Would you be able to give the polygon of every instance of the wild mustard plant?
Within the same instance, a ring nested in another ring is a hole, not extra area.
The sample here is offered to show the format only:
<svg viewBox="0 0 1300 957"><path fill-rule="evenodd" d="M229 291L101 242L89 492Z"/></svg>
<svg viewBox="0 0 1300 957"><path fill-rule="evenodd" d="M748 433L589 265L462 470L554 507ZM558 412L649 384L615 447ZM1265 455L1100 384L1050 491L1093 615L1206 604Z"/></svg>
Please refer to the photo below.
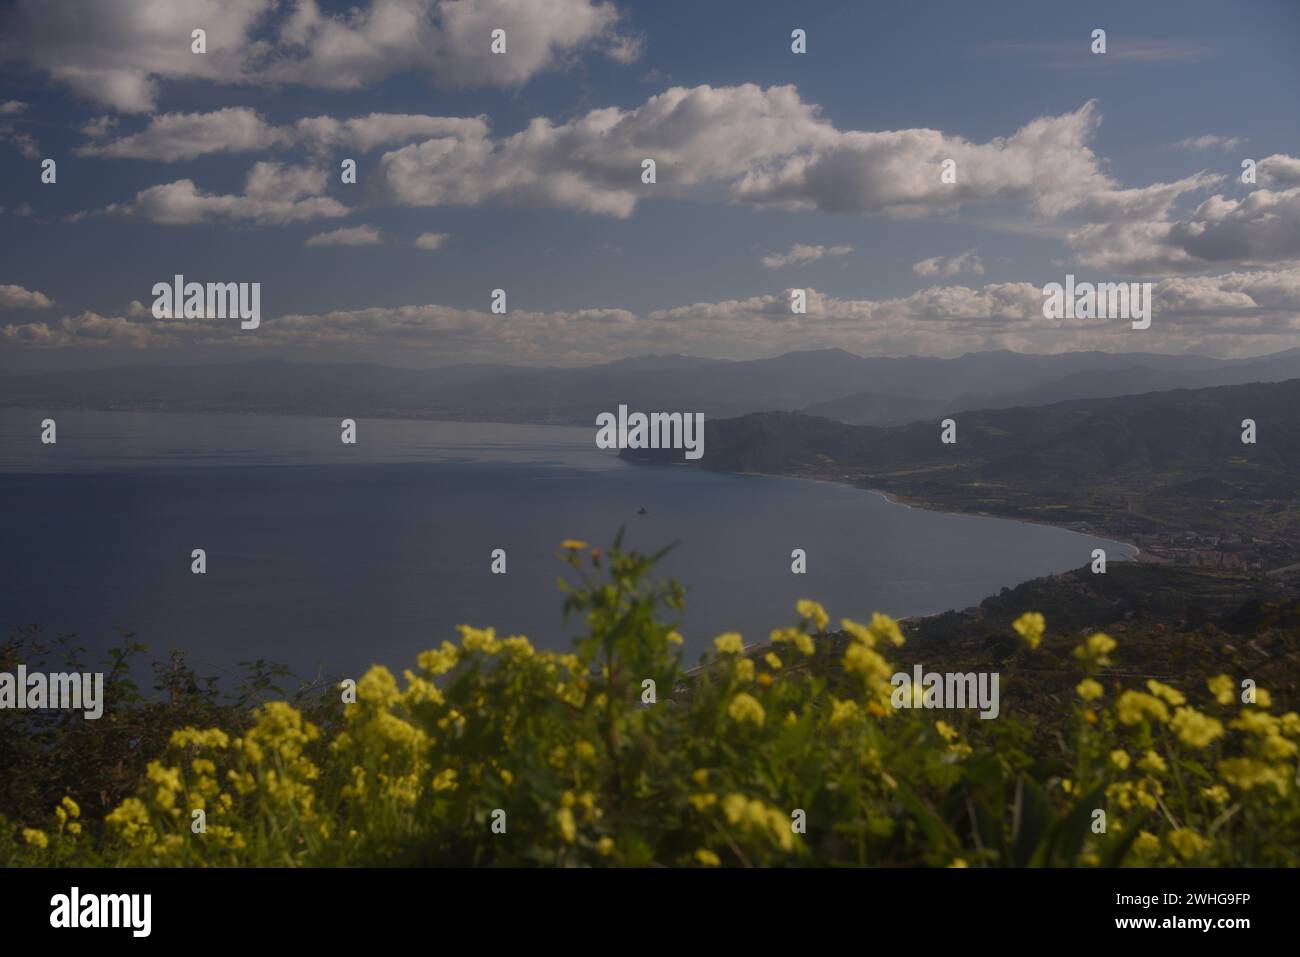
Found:
<svg viewBox="0 0 1300 957"><path fill-rule="evenodd" d="M1153 679L1129 688L1107 674L1118 644L1102 633L1078 644L1073 729L1057 755L1030 751L1024 721L1011 712L987 723L962 713L893 708L890 655L905 643L899 623L879 614L866 624L842 618L836 631L821 604L800 600L795 625L774 630L767 646L749 648L736 632L720 635L698 669L687 671L675 617L683 608L683 588L650 577L657 557L563 542L565 612L584 626L570 654L538 650L525 638L463 625L458 638L421 654L400 679L378 664L357 681L355 703L341 704L338 729L327 734L281 700L260 705L247 729L187 728L176 732L129 796L92 829L84 826L77 803L67 798L44 821L7 826L0 833L0 861L11 864L274 865L402 864L587 866L659 864L700 867L817 864L954 866L1295 864L1300 818L1296 771L1300 716L1274 713L1265 688L1243 705L1233 678L1219 675L1203 689L1178 689ZM1013 623L1031 663L1049 633L1042 614L1028 613Z"/></svg>

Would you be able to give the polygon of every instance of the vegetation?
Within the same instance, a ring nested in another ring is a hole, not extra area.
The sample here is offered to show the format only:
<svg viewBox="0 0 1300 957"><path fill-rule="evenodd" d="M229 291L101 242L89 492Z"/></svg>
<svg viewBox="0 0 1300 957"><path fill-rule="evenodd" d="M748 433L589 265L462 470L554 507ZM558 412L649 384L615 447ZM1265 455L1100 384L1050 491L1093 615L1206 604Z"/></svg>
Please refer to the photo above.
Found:
<svg viewBox="0 0 1300 957"><path fill-rule="evenodd" d="M891 428L857 426L795 413L771 412L705 422L705 456L694 465L711 469L808 477L882 490L922 507L996 515L1084 530L1139 544L1145 556L1228 569L1300 572L1300 522L1300 426L1289 412L1300 399L1300 380L1063 402L1040 406L956 413L957 445L941 444L939 418ZM663 462L681 458L678 450L625 450L622 455L632 461ZM1249 418L1257 424L1257 444L1242 443L1242 422Z"/></svg>
<svg viewBox="0 0 1300 957"><path fill-rule="evenodd" d="M120 689L91 731L101 754L67 749L57 730L18 746L6 732L12 774L50 783L62 761L67 796L43 795L44 811L0 823L0 862L11 865L787 865L1296 865L1300 834L1296 771L1300 718L1263 686L1242 692L1242 675L1224 672L1194 686L1113 676L1120 647L1107 634L1062 635L1031 611L1008 623L1009 646L997 654L1003 688L1034 687L1038 665L1067 645L1071 679L1059 735L1036 735L1032 714L1005 703L997 720L982 720L972 711L902 708L891 679L909 642L898 622L877 614L870 623L838 622L812 600L797 604L797 625L773 631L765 648L745 648L739 634L720 635L698 670L685 668L675 619L684 604L681 585L653 579L654 557L563 542L565 611L583 623L585 634L567 655L535 650L527 639L462 625L460 639L422 653L400 681L381 665L367 671L347 704L338 688L247 706L272 688L277 675L258 663L241 701L218 703L176 666L161 673L182 683L153 704Z"/></svg>

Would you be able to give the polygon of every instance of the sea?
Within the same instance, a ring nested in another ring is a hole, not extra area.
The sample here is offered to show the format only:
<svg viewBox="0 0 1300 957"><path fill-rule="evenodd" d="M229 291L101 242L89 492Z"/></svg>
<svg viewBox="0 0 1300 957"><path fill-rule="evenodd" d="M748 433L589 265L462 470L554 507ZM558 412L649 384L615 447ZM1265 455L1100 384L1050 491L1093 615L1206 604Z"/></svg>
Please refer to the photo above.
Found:
<svg viewBox="0 0 1300 957"><path fill-rule="evenodd" d="M967 607L1008 585L1086 565L1097 546L1113 561L1135 557L1134 547L1054 527L907 507L867 490L805 480L711 472L692 467L632 465L595 445L593 428L407 420L357 419L357 443L343 445L339 419L258 415L34 410L0 408L0 637L33 625L45 635L72 634L94 660L131 633L158 660L179 649L201 675L231 680L245 660L279 661L303 677L353 675L375 662L399 671L466 624L527 636L539 647L567 650L584 631L584 621L564 618L556 579L574 574L557 556L565 538L607 548L622 530L625 546L649 553L673 545L655 568L689 588L679 626L691 662L723 631L739 631L747 643L767 640L771 629L794 623L796 599L821 600L834 619L924 615ZM55 419L57 442L43 445L41 421ZM206 553L206 573L193 574L193 550ZM796 548L806 555L806 574L791 572ZM496 549L505 551L505 574L491 570Z"/></svg>

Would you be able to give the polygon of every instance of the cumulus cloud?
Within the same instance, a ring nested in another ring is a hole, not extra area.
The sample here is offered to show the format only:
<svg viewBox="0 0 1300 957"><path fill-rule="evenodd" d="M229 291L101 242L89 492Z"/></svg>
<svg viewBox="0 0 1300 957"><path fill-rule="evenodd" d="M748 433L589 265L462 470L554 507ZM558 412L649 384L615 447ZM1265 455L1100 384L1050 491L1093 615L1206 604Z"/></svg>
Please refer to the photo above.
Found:
<svg viewBox="0 0 1300 957"><path fill-rule="evenodd" d="M582 362L667 351L742 358L770 355L794 349L838 347L865 354L921 354L944 355L998 348L1040 353L1083 350L1196 352L1223 355L1252 355L1293 346L1300 327L1300 267L1169 278L1154 284L1152 326L1135 332L1127 321L1102 319L1044 320L1041 284L1022 282L927 287L907 296L875 299L842 299L808 288L808 313L792 315L788 290L740 299L690 304L640 315L613 307L550 312L512 311L508 324L487 312L433 304L266 316L256 333L243 332L236 323L219 320L155 320L137 303L124 318L85 313L56 321L0 326L0 339L44 347L107 346L166 349L175 346L235 346L244 349L410 361Z"/></svg>
<svg viewBox="0 0 1300 957"><path fill-rule="evenodd" d="M327 246L331 245L346 246L364 246L381 244L383 240L380 232L377 228L366 225L341 228L316 234L308 238L304 244L308 246Z"/></svg>
<svg viewBox="0 0 1300 957"><path fill-rule="evenodd" d="M826 256L837 257L847 255L853 251L853 247L845 245L828 247L820 245L794 244L787 253L772 253L763 256L760 261L765 268L774 269L794 264L801 264L818 260Z"/></svg>
<svg viewBox="0 0 1300 957"><path fill-rule="evenodd" d="M74 219L92 215L105 215L139 219L167 225L210 223L276 225L322 218L338 218L351 211L335 199L323 195L327 178L323 169L259 161L249 171L242 194L215 194L204 192L190 178L148 188L138 193L130 202L110 205L94 213L78 214Z"/></svg>
<svg viewBox="0 0 1300 957"><path fill-rule="evenodd" d="M430 68L437 83L444 88L517 87L539 73L560 66L566 58L588 47L601 47L623 63L636 52L636 42L617 33L619 13L612 3L587 0L479 0L473 4L451 0L375 0L368 7L336 15L322 13L315 0L300 0L278 35L281 56L267 71L268 79L341 89L365 87L398 70ZM506 53L493 55L490 45L493 29L506 31Z"/></svg>
<svg viewBox="0 0 1300 957"><path fill-rule="evenodd" d="M790 209L815 209L832 212L889 212L901 215L919 215L977 202L1023 201L1049 217L1077 207L1096 192L1114 187L1088 144L1101 119L1096 101L1089 101L1073 113L1035 119L1011 135L980 144L935 130L917 129L883 132L833 131L794 155L774 163L754 164L734 186L735 197L747 202ZM944 183L941 175L945 160L954 160L956 182Z"/></svg>
<svg viewBox="0 0 1300 957"><path fill-rule="evenodd" d="M101 125L92 125L86 131L93 141L77 149L77 155L158 160L164 162L188 160L211 153L257 151L288 142L289 134L266 123L256 111L239 106L206 113L167 113L152 117L147 127L136 133L111 140L105 139L110 129Z"/></svg>
<svg viewBox="0 0 1300 957"><path fill-rule="evenodd" d="M26 111L29 105L24 102L16 100L10 100L0 103L0 115L10 116L20 114Z"/></svg>
<svg viewBox="0 0 1300 957"><path fill-rule="evenodd" d="M1234 150L1240 145L1245 142L1244 138L1236 137L1228 137L1211 134L1207 134L1196 137L1188 138L1176 142L1175 145L1181 148L1197 151L1203 151L1213 149L1228 151Z"/></svg>
<svg viewBox="0 0 1300 957"><path fill-rule="evenodd" d="M199 80L228 85L290 83L329 89L360 89L399 72L427 72L443 88L517 87L539 73L559 67L586 50L602 50L623 63L636 56L637 41L618 32L620 14L611 2L579 0L371 0L337 13L323 11L315 0L279 4L276 0L62 0L19 0L0 16L0 59L23 62L92 101L121 112L153 112L164 80ZM507 53L491 54L490 33L496 27L507 30ZM191 31L198 26L207 31L205 54L191 53Z"/></svg>
<svg viewBox="0 0 1300 957"><path fill-rule="evenodd" d="M928 278L937 277L948 278L966 272L975 275L983 275L985 271L982 261L972 250L953 257L933 257L914 263L911 269L914 275Z"/></svg>
<svg viewBox="0 0 1300 957"><path fill-rule="evenodd" d="M265 45L252 41L251 32L275 6L275 0L169 0L165 4L138 0L66 0L55 5L41 0L18 0L0 18L0 59L25 62L78 94L103 105L124 112L146 112L155 109L161 80L187 79L229 83L245 82L258 59L266 53ZM207 30L206 54L191 53L191 31L197 27Z"/></svg>
<svg viewBox="0 0 1300 957"><path fill-rule="evenodd" d="M1257 179L1260 185L1286 188L1294 186L1300 186L1300 159L1283 154L1273 154L1257 162Z"/></svg>
<svg viewBox="0 0 1300 957"><path fill-rule="evenodd" d="M0 124L0 141L5 141L13 144L23 157L30 160L42 159L42 154L38 143L34 137L28 133L20 130L9 124Z"/></svg>
<svg viewBox="0 0 1300 957"><path fill-rule="evenodd" d="M1152 221L1093 223L1068 233L1067 242L1079 263L1125 274L1151 275L1202 272L1217 268L1266 266L1300 260L1300 186L1285 190L1255 189L1238 199L1216 193L1183 217L1162 216Z"/></svg>
<svg viewBox="0 0 1300 957"><path fill-rule="evenodd" d="M0 309L33 308L47 308L53 305L53 301L41 292L29 290L19 285L0 285Z"/></svg>
<svg viewBox="0 0 1300 957"><path fill-rule="evenodd" d="M734 87L674 87L629 110L605 107L558 125L545 118L535 118L519 133L494 141L485 129L450 133L383 154L377 176L390 200L402 205L478 204L493 201L522 206L556 206L622 217L630 216L639 198L657 194L672 195L707 182L732 180L752 167L837 135L831 126L817 117L817 108L802 101L793 86L764 88L750 84ZM657 183L651 187L641 183L642 159L656 160Z"/></svg>
<svg viewBox="0 0 1300 957"><path fill-rule="evenodd" d="M174 113L152 116L145 127L133 133L110 139L119 125L116 119L103 116L81 128L91 141L76 150L78 155L111 158L131 158L170 162L188 160L213 153L257 151L302 146L315 153L349 147L360 152L434 136L486 136L487 128L484 118L458 118L411 114L372 113L366 116L344 119L322 116L301 118L291 125L274 125L250 108L234 107L200 113Z"/></svg>
<svg viewBox="0 0 1300 957"><path fill-rule="evenodd" d="M695 187L721 187L733 202L788 209L918 216L945 213L967 204L1021 201L1043 216L1140 216L1205 183L1198 177L1126 191L1106 173L1089 144L1100 121L1099 105L1091 100L1069 114L1035 118L1010 135L981 144L928 128L879 132L839 131L791 86L762 87L746 84L728 87L674 87L631 109L601 108L561 124L537 117L515 135L493 139L485 126L463 128L382 154L376 178L382 193L394 204L416 206L497 202L517 206L551 206L622 217L630 216L640 198L681 195ZM640 183L641 163L645 158L656 160L656 184ZM954 160L956 182L943 182L944 162Z"/></svg>
<svg viewBox="0 0 1300 957"><path fill-rule="evenodd" d="M442 247L449 237L447 233L425 232L416 237L414 244L417 248L428 250L436 250Z"/></svg>

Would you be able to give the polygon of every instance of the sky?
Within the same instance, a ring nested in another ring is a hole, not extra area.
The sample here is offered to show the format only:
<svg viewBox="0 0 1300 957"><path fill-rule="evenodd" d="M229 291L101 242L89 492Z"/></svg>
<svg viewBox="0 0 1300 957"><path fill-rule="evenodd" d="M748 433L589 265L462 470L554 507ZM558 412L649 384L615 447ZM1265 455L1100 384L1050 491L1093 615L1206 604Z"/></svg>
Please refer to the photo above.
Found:
<svg viewBox="0 0 1300 957"><path fill-rule="evenodd" d="M0 5L0 362L6 371L272 358L433 366L472 361L566 366L668 352L738 359L835 346L863 355L957 355L991 348L1048 354L1089 349L1251 357L1300 345L1300 2L1025 2L793 3L728 0L173 0L18 0ZM1080 281L1152 283L1153 322L1142 331L1119 319L1044 319L1042 287L1070 274ZM154 318L154 283L186 281L260 283L261 324L254 330L224 318ZM792 289L806 290L807 313L791 312ZM506 314L490 311L494 289L506 290ZM343 160L356 160L356 183L342 182ZM55 160L55 183L41 182L44 160ZM655 183L642 182L643 160L655 160ZM804 30L807 52L792 51L793 30ZM193 29L206 30L204 53L193 52ZM505 53L492 52L494 29L505 30ZM1096 29L1105 30L1105 53L1092 51Z"/></svg>

